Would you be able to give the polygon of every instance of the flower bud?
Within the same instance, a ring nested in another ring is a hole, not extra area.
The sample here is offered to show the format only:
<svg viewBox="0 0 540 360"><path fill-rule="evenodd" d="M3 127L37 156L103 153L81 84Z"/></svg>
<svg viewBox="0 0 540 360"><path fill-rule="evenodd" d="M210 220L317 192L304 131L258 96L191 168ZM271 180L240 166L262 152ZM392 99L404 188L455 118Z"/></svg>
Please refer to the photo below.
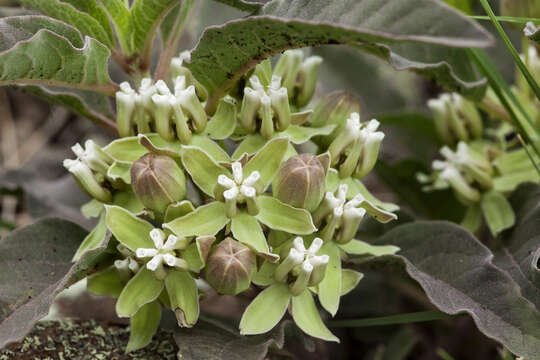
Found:
<svg viewBox="0 0 540 360"><path fill-rule="evenodd" d="M316 106L313 112L310 122L313 127L322 127L326 125L336 125L336 127L330 135L326 136L316 137L314 140L318 145L326 149L335 138L342 130L351 114L355 112L360 114L360 104L356 98L351 94L340 91L336 91L321 99Z"/></svg>
<svg viewBox="0 0 540 360"><path fill-rule="evenodd" d="M307 105L312 98L315 91L318 78L319 68L322 62L322 58L318 56L311 56L304 61L300 69L299 76L299 89L298 93L296 97L296 105L300 107Z"/></svg>
<svg viewBox="0 0 540 360"><path fill-rule="evenodd" d="M471 139L475 139L481 137L483 132L483 126L481 117L474 104L456 93L451 94L442 94L439 98L428 100L428 106L432 112L434 117L436 129L442 140L451 146L459 141L467 141Z"/></svg>
<svg viewBox="0 0 540 360"><path fill-rule="evenodd" d="M144 206L152 210L164 213L168 206L173 203L177 202L184 198L186 194L186 179L182 170L173 159L167 157L150 153L143 156L133 163L131 170L132 187L136 195Z"/></svg>
<svg viewBox="0 0 540 360"><path fill-rule="evenodd" d="M77 160L65 159L63 163L64 167L72 174L79 185L87 194L101 202L108 203L112 201L112 196L109 190L102 186L90 168L82 161L78 159Z"/></svg>
<svg viewBox="0 0 540 360"><path fill-rule="evenodd" d="M212 249L207 261L206 272L206 280L218 293L222 294L235 295L248 289L250 285L252 276L256 270L256 257L249 247L231 238L227 238Z"/></svg>
<svg viewBox="0 0 540 360"><path fill-rule="evenodd" d="M322 164L316 156L311 154L300 154L292 157L284 163L279 171L278 175L275 179L272 187L274 196L283 202L299 208L303 208L312 211L318 207L325 194L326 174L326 170Z"/></svg>

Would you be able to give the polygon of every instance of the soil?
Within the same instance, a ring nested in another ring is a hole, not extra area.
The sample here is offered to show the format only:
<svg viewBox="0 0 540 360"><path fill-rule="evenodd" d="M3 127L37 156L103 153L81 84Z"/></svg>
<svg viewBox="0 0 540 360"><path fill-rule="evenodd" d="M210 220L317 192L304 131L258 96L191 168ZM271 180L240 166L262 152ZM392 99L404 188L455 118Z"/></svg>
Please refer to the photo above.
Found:
<svg viewBox="0 0 540 360"><path fill-rule="evenodd" d="M129 338L129 329L125 327L104 325L91 320L87 321L64 320L60 322L54 321L47 321L38 323L30 334L20 342L8 345L5 349L0 349L0 360L117 360L172 360L177 359L178 348L174 342L171 331L160 329L148 346L143 349L126 354L124 350Z"/></svg>

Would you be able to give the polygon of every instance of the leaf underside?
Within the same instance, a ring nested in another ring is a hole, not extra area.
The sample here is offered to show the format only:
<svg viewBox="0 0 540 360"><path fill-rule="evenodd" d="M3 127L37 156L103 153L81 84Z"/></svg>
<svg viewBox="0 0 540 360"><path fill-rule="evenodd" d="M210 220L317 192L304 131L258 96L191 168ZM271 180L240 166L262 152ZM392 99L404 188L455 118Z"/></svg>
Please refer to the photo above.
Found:
<svg viewBox="0 0 540 360"><path fill-rule="evenodd" d="M540 314L536 306L539 298L529 299L523 296L521 286L505 270L496 266L500 261L494 260L492 252L482 244L469 232L452 223L442 222L417 222L397 227L382 237L380 243L398 246L402 250L396 255L383 257L371 261L394 262L403 263L410 276L420 284L433 304L448 314L469 313L480 330L486 335L500 342L512 352L525 358L535 358L540 351ZM536 251L537 257L540 244L540 237L536 237L534 245L528 244L528 251ZM538 295L538 288L528 293Z"/></svg>
<svg viewBox="0 0 540 360"><path fill-rule="evenodd" d="M33 327L35 323L48 314L55 296L62 290L91 273L96 265L103 262L108 256L104 250L107 245L108 239L98 248L84 253L79 261L72 264L71 260L78 247L87 234L85 230L79 226L66 220L54 219L46 219L15 231L4 237L0 241L0 349L8 344L22 339Z"/></svg>

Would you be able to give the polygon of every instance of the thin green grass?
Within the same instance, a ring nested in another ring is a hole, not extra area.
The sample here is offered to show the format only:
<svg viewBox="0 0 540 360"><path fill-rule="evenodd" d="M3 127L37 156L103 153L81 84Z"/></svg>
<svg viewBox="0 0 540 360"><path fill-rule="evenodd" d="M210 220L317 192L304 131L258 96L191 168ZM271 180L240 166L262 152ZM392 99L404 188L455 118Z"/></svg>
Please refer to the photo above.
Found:
<svg viewBox="0 0 540 360"><path fill-rule="evenodd" d="M429 311L410 313L383 317L360 319L334 321L327 323L331 327L359 327L382 326L411 323L423 322L440 320L452 317L453 316L436 310Z"/></svg>

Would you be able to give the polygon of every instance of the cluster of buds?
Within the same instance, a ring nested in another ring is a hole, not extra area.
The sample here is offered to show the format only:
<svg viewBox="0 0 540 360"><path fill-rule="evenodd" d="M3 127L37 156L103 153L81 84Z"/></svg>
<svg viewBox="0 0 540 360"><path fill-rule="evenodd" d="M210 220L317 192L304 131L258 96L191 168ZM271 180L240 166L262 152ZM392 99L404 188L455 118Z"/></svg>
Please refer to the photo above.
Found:
<svg viewBox="0 0 540 360"><path fill-rule="evenodd" d="M233 177L232 179L225 175L219 175L214 193L216 198L217 199L225 202L227 215L230 218L236 216L239 206L244 206L249 214L253 216L257 215L259 212L259 207L257 203L257 192L256 185L260 179L260 173L257 171L253 171L250 175L245 178L243 173L242 164L238 161L232 163L232 169Z"/></svg>
<svg viewBox="0 0 540 360"><path fill-rule="evenodd" d="M446 146L441 149L440 153L446 159L443 161L439 160L435 160L432 165L433 169L438 173L438 179L446 182L456 193L459 199L466 204L476 203L481 200L481 191L491 189L493 184L492 178L493 176L493 169L488 159L482 154L473 150L465 142L459 142L455 152Z"/></svg>
<svg viewBox="0 0 540 360"><path fill-rule="evenodd" d="M177 202L183 199L186 194L186 179L183 171L173 159L167 156L158 155L149 153L136 160L131 167L131 181L132 187L137 197L146 208L160 213L164 213L169 205Z"/></svg>
<svg viewBox="0 0 540 360"><path fill-rule="evenodd" d="M142 80L140 88L137 92L126 82L120 84L121 91L116 93L117 107L117 120L118 132L121 137L131 136L137 133L148 133L155 129L164 140L171 141L175 138L174 128L177 136L183 143L189 143L193 131L197 133L201 132L205 129L207 121L207 115L197 94L194 85L190 85L185 75L174 77L174 95L165 82L161 80L154 85L149 77Z"/></svg>
<svg viewBox="0 0 540 360"><path fill-rule="evenodd" d="M319 235L326 241L330 241L333 239L336 243L345 244L353 239L366 212L364 208L359 207L365 200L361 194L356 195L352 200L347 201L346 196L348 189L348 184L341 184L337 189L335 194L331 192L327 192L325 197L318 209L313 214L313 221L319 228Z"/></svg>
<svg viewBox="0 0 540 360"><path fill-rule="evenodd" d="M169 141L174 140L173 123L176 130L176 134L182 143L186 144L190 142L192 136L192 132L199 133L205 129L207 121L207 116L203 106L196 93L195 86L191 85L187 86L187 80L185 75L174 78L174 95L170 90L164 81L161 80L156 83L157 94L152 95L152 101L154 105L155 111L154 110L156 130L160 136Z"/></svg>
<svg viewBox="0 0 540 360"><path fill-rule="evenodd" d="M257 75L252 75L249 80L250 87L246 86L244 90L244 95L241 109L239 115L240 123L247 132L253 133L259 128L260 133L266 138L271 138L274 133L286 130L289 126L291 122L291 112L289 102L287 89L281 86L281 77L272 75L272 79L266 90Z"/></svg>
<svg viewBox="0 0 540 360"><path fill-rule="evenodd" d="M373 119L366 123L362 124L358 113L352 113L342 130L331 143L328 149L331 155L331 165L338 169L341 178L347 178L353 176L357 178L361 178L368 174L373 168L376 162L379 153L380 145L385 136L383 132L377 131L380 124L377 120Z"/></svg>
<svg viewBox="0 0 540 360"><path fill-rule="evenodd" d="M432 111L434 118L436 130L443 141L449 145L453 145L460 141L467 141L480 138L483 133L483 128L482 119L475 105L458 94L452 93L450 94L442 94L439 98L429 100L427 105Z"/></svg>
<svg viewBox="0 0 540 360"><path fill-rule="evenodd" d="M292 296L296 296L302 293L306 288L318 285L324 278L327 265L329 261L328 255L316 255L323 243L323 239L315 238L307 250L301 237L296 237L293 242L293 246L289 251L288 255L278 266L275 271L275 280L279 282L288 282Z"/></svg>
<svg viewBox="0 0 540 360"><path fill-rule="evenodd" d="M179 268L185 270L189 269L187 263L184 259L178 257L175 250L184 249L187 244L184 238L181 239L173 235L166 236L163 230L156 228L150 231L149 235L154 244L155 248L138 248L135 253L138 258L151 258L146 264L146 268L154 272L158 279L164 279L167 274L163 264L173 268Z"/></svg>
<svg viewBox="0 0 540 360"><path fill-rule="evenodd" d="M75 160L69 159L65 159L63 163L64 167L72 174L82 189L92 197L102 202L107 203L111 201L112 197L110 191L106 188L107 172L114 160L107 154L92 140L87 140L84 148L78 143L71 148L77 157Z"/></svg>
<svg viewBox="0 0 540 360"><path fill-rule="evenodd" d="M311 56L304 59L304 53L300 50L288 50L283 53L278 62L273 72L274 76L279 76L282 80L282 86L287 89L288 97L296 106L301 107L307 105L313 96L315 91L318 77L319 68L322 62L322 58L318 56Z"/></svg>
<svg viewBox="0 0 540 360"><path fill-rule="evenodd" d="M327 168L321 162L317 156L310 154L301 154L293 156L282 165L272 187L273 195L282 202L286 203L298 208L303 208L309 211L315 210L319 205L323 198L325 193Z"/></svg>
<svg viewBox="0 0 540 360"><path fill-rule="evenodd" d="M252 278L257 269L255 255L251 249L245 245L229 237L228 237L213 248L208 258L205 277L206 281L220 294L235 295L248 289L251 283Z"/></svg>

